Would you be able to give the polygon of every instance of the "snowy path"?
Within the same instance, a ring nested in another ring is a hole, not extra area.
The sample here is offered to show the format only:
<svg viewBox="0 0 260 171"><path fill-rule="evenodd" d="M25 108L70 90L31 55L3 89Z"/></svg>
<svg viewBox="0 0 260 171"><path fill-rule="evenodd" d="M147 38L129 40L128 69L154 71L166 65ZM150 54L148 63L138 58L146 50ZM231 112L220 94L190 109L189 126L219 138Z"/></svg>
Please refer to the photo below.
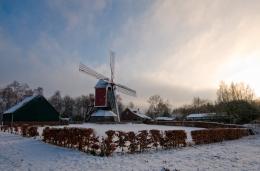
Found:
<svg viewBox="0 0 260 171"><path fill-rule="evenodd" d="M11 171L15 170L24 171L45 171L60 170L64 171L69 170L78 171L107 170L105 171L134 170L160 171L164 167L168 168L171 170L175 169L187 171L192 170L196 171L201 170L231 170L260 171L260 135L247 137L239 140L225 142L208 145L204 145L193 147L188 147L180 149L165 151L153 152L149 152L142 154L136 154L132 155L128 154L124 155L115 154L113 157L105 158L91 156L84 153L47 144L35 139L21 137L21 136L0 132L0 171Z"/></svg>

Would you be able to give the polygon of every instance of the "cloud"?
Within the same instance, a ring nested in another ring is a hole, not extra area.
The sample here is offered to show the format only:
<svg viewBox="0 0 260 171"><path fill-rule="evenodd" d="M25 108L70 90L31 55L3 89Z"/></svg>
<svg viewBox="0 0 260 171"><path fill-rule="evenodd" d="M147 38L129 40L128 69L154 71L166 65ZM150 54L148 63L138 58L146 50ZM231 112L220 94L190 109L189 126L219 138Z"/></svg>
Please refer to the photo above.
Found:
<svg viewBox="0 0 260 171"><path fill-rule="evenodd" d="M124 59L120 59L120 69L121 75L127 75L128 80L123 76L120 78L146 96L159 92L176 104L184 103L194 96L202 96L214 100L216 88L221 80L225 80L225 76L220 77L219 72L226 63L233 62L239 58L237 54L245 54L244 58L248 58L247 54L253 51L259 51L259 43L260 15L258 10L260 6L259 0L249 3L242 1L172 1L156 1L143 15L134 18L130 18L123 26L120 34L114 42L114 48L124 55ZM141 89L140 83L144 85Z"/></svg>
<svg viewBox="0 0 260 171"><path fill-rule="evenodd" d="M5 27L0 27L0 52L1 58L0 75L1 86L15 80L27 82L34 87L42 85L48 97L56 90L61 90L63 94L74 96L94 92L94 87L96 80L78 72L78 63L83 62L103 74L109 75L109 64L108 53L110 48L116 52L116 81L137 90L138 95L137 99L124 96L124 102L133 101L141 105L147 105L146 101L148 97L154 94L159 94L170 101L173 106L178 106L190 102L195 95L211 100L215 100L215 92L220 80L228 80L232 79L239 80L236 76L237 70L246 61L250 61L253 53L255 64L260 61L255 59L259 53L260 35L260 24L259 1L226 1L222 0L216 1L205 0L201 1L181 1L177 0L153 1L142 1L139 5L130 1L125 2L109 1L60 1L47 1L46 13L39 18L48 18L42 22L38 22L39 26L34 38L27 34L29 40L33 40L26 48L18 44ZM243 68L246 82L247 74L259 71L254 64L252 71ZM249 81L255 87L260 87L259 83L251 77ZM23 30L30 30L30 25L25 25ZM237 64L238 60L243 62ZM251 63L247 68L252 67Z"/></svg>

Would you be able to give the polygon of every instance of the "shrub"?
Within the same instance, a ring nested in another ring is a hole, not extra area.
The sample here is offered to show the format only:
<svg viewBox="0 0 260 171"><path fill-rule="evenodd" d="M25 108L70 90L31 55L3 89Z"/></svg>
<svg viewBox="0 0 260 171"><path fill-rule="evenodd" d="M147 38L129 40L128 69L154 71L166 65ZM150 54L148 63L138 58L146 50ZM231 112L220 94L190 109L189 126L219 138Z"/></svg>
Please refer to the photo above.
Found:
<svg viewBox="0 0 260 171"><path fill-rule="evenodd" d="M147 149L150 143L151 143L151 139L147 136L149 135L147 130L146 130L139 131L139 134L137 134L137 138L136 136L137 142L139 145L140 152L141 152Z"/></svg>
<svg viewBox="0 0 260 171"><path fill-rule="evenodd" d="M100 156L109 156L114 152L116 148L116 144L113 142L114 134L115 136L115 131L111 130L107 131L106 132L107 137L102 139L100 148L101 152L100 151Z"/></svg>
<svg viewBox="0 0 260 171"><path fill-rule="evenodd" d="M23 137L27 136L27 131L28 125L24 125L22 126L21 127L21 132L22 136L25 136Z"/></svg>
<svg viewBox="0 0 260 171"><path fill-rule="evenodd" d="M150 130L149 133L150 133L152 146L156 148L157 151L158 146L159 146L162 139L163 139L163 135L161 134L159 130L158 130L152 129L154 130Z"/></svg>
<svg viewBox="0 0 260 171"><path fill-rule="evenodd" d="M116 134L116 135L118 139L118 140L115 141L115 142L117 145L117 147L120 147L122 152L123 152L125 147L126 147L126 143L128 139L127 137L127 133L120 131L119 130Z"/></svg>
<svg viewBox="0 0 260 171"><path fill-rule="evenodd" d="M39 135L38 130L37 132L37 127L33 126L31 127L27 127L26 134L28 137L34 137Z"/></svg>
<svg viewBox="0 0 260 171"><path fill-rule="evenodd" d="M132 131L131 131L127 133L127 138L129 142L128 149L130 153L133 153L137 151L138 147L137 139L136 138L136 134Z"/></svg>

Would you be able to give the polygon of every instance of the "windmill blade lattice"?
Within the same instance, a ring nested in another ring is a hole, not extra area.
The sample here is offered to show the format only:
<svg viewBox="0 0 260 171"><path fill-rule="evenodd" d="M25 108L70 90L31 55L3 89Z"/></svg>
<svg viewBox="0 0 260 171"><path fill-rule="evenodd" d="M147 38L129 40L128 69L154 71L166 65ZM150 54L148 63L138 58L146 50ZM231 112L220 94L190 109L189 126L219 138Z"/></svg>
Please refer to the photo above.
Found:
<svg viewBox="0 0 260 171"><path fill-rule="evenodd" d="M134 96L135 98L136 94L136 91L125 86L120 84L115 84L116 86L116 88L118 91L127 95Z"/></svg>
<svg viewBox="0 0 260 171"><path fill-rule="evenodd" d="M79 71L83 72L96 78L99 79L105 80L109 80L109 78L97 72L81 63L80 63L79 67Z"/></svg>
<svg viewBox="0 0 260 171"><path fill-rule="evenodd" d="M115 66L115 53L112 51L110 51L110 62L111 76L111 82L115 81L114 80L114 76Z"/></svg>

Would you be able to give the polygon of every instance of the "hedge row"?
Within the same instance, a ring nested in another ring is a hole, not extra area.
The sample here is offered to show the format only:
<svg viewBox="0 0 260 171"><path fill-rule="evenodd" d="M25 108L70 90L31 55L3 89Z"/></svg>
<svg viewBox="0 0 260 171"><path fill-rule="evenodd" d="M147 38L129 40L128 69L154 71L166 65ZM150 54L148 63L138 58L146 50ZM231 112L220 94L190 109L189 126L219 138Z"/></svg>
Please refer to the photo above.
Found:
<svg viewBox="0 0 260 171"><path fill-rule="evenodd" d="M151 131L143 130L137 133L130 131L131 132L116 131L110 130L106 132L106 137L100 137L96 136L93 129L89 128L50 128L46 127L43 132L43 141L60 146L65 147L72 148L76 148L81 151L95 155L104 156L108 156L112 154L116 150L123 152L133 153L145 151L149 149L155 148L155 149L159 148L168 149L177 147L186 146L186 141L187 136L184 130L171 130L163 132L159 130L149 130Z"/></svg>
<svg viewBox="0 0 260 171"><path fill-rule="evenodd" d="M206 144L210 143L219 142L226 140L231 140L238 139L242 137L247 136L249 135L249 131L248 129L240 128L216 128L218 129L213 129L197 130L191 131L191 135L193 140L195 143L196 144Z"/></svg>
<svg viewBox="0 0 260 171"><path fill-rule="evenodd" d="M33 121L16 121L12 123L10 122L5 122L4 125L9 126L18 126L20 127L24 125L35 126L40 126L42 127L48 125L48 126L63 125L68 125L68 122L66 121L45 121L41 122Z"/></svg>
<svg viewBox="0 0 260 171"><path fill-rule="evenodd" d="M3 125L5 126L1 126L0 129L1 131L6 132L17 134L19 134L25 137L35 137L39 135L39 134L37 130L38 128L35 126L26 125L16 126L16 125L12 127L11 126Z"/></svg>
<svg viewBox="0 0 260 171"><path fill-rule="evenodd" d="M144 123L149 124L162 125L179 126L195 127L206 128L244 128L243 126L232 124L224 124L215 122L211 122L195 121L147 121Z"/></svg>

